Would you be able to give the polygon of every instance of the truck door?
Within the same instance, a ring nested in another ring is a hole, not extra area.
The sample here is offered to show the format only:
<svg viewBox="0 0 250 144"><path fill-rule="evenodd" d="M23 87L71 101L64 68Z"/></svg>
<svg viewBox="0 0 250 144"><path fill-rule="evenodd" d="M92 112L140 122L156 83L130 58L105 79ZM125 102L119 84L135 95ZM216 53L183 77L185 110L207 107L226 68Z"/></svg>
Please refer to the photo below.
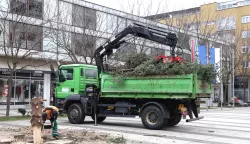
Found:
<svg viewBox="0 0 250 144"><path fill-rule="evenodd" d="M97 70L95 69L90 69L86 68L85 71L85 83L86 85L84 86L89 85L94 85L98 86L97 81L98 81L97 78Z"/></svg>
<svg viewBox="0 0 250 144"><path fill-rule="evenodd" d="M85 75L86 79L85 83L88 84L93 84L97 85L97 70L95 69L85 69Z"/></svg>
<svg viewBox="0 0 250 144"><path fill-rule="evenodd" d="M65 98L69 95L74 94L74 88L75 84L74 75L74 70L75 69L71 68L66 67L68 68L63 68L59 70L59 77L56 90L57 98Z"/></svg>

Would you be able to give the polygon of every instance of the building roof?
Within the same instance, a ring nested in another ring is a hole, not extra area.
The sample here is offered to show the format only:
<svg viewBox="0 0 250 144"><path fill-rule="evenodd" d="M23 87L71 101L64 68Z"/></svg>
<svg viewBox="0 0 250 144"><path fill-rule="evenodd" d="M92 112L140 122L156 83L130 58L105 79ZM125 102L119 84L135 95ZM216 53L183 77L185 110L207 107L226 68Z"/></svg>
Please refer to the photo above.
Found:
<svg viewBox="0 0 250 144"><path fill-rule="evenodd" d="M172 16L180 14L187 14L200 12L200 7L193 7L195 8L186 9L177 11L173 11L171 12L165 13L154 15L143 17L147 19L154 20L164 18L170 18Z"/></svg>

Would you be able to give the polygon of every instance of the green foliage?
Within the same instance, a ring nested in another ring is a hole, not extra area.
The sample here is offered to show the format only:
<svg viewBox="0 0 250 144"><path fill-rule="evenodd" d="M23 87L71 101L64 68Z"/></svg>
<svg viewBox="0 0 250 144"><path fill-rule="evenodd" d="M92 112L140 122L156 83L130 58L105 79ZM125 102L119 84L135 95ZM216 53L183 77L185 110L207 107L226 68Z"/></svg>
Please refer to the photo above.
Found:
<svg viewBox="0 0 250 144"><path fill-rule="evenodd" d="M169 76L180 75L184 75L193 73L197 73L198 77L204 81L204 82L211 83L214 78L215 78L216 74L214 70L214 66L212 65L202 65L195 63L179 64L181 63L158 63L157 65L155 58L150 59L147 56L143 57L145 55L141 54L133 54L126 62L127 67L132 68L132 71L128 71L124 72L120 71L116 71L113 75L114 77L113 82L117 83L118 85L122 85L125 77L128 76L151 76L162 75ZM142 58L141 59L138 57L142 56Z"/></svg>
<svg viewBox="0 0 250 144"><path fill-rule="evenodd" d="M149 56L143 53L139 53L141 54L133 54L129 55L125 62L126 64L124 65L128 68L135 68L140 65L144 62L149 60L150 58Z"/></svg>
<svg viewBox="0 0 250 144"><path fill-rule="evenodd" d="M125 144L126 143L126 139L122 136L123 137L111 138L109 139L109 143L120 144Z"/></svg>
<svg viewBox="0 0 250 144"><path fill-rule="evenodd" d="M30 119L30 116L10 116L8 117L0 117L0 122L3 121L13 121L22 120L26 120Z"/></svg>

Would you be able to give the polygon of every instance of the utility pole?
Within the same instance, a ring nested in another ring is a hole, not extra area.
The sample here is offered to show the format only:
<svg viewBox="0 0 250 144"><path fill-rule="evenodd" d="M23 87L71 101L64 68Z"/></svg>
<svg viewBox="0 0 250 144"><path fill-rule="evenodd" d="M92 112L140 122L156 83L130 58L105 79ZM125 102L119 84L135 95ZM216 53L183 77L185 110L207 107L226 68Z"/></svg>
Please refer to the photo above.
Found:
<svg viewBox="0 0 250 144"><path fill-rule="evenodd" d="M57 23L56 21L57 25L57 27L56 34L57 32L56 37L56 41L57 47L56 45L57 53L56 60L58 63L59 59L59 48L58 44L59 38L58 39L59 35L59 17L60 19L59 11L60 7L58 6L60 5L59 0L57 0Z"/></svg>
<svg viewBox="0 0 250 144"><path fill-rule="evenodd" d="M223 82L222 69L223 68L222 63L223 63L222 60L223 60L222 57L223 59L222 54L222 45L220 48L220 64L221 78L221 82L220 80L221 86L221 111L222 109L223 95Z"/></svg>
<svg viewBox="0 0 250 144"><path fill-rule="evenodd" d="M207 42L206 46L207 54L207 58L206 56L207 60L207 64L209 64L209 60L210 60L209 56L210 50L209 46L209 42ZM205 99L207 100L207 110L208 112L209 102L209 98Z"/></svg>
<svg viewBox="0 0 250 144"><path fill-rule="evenodd" d="M233 103L233 110L235 106L234 90L234 66L235 68L234 63L234 48L233 46L232 53L232 89Z"/></svg>

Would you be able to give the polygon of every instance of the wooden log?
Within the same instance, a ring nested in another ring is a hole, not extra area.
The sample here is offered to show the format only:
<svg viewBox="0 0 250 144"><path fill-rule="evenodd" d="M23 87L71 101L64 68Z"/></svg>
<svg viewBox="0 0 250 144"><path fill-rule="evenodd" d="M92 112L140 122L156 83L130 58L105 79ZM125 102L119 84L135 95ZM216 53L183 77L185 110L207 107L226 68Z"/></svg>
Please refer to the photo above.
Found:
<svg viewBox="0 0 250 144"><path fill-rule="evenodd" d="M34 144L42 144L43 142L42 136L42 132L41 129L43 125L42 118L42 108L43 110L42 105L44 100L41 98L33 98L31 102L31 120L30 120L33 131L33 136Z"/></svg>

